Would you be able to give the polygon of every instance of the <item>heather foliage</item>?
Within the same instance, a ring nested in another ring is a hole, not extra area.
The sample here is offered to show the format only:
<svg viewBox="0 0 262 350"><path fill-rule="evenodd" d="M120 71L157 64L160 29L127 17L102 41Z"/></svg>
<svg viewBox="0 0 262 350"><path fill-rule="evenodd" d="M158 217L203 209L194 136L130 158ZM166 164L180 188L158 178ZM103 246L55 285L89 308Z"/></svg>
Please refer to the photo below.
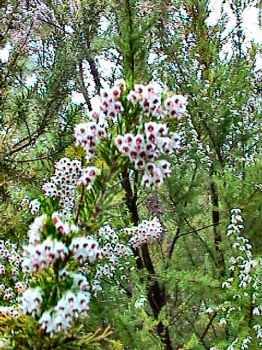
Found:
<svg viewBox="0 0 262 350"><path fill-rule="evenodd" d="M246 10L260 5L254 1L227 1L221 3L220 15L215 23L211 20L212 1L123 0L119 1L68 0L46 1L4 1L0 5L1 22L0 51L0 280L0 349L145 349L259 349L262 345L262 335L261 184L261 73L256 64L260 46L247 40L243 20Z"/></svg>

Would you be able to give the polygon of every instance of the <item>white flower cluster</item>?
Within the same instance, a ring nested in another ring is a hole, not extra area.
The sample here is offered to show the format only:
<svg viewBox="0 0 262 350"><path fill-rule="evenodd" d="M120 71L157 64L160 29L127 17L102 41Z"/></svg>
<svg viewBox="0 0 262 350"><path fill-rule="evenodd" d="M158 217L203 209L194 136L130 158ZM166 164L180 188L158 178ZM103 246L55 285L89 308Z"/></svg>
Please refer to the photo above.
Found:
<svg viewBox="0 0 262 350"><path fill-rule="evenodd" d="M29 202L29 208L32 215L34 215L38 213L40 209L41 204L40 203L38 199L35 199Z"/></svg>
<svg viewBox="0 0 262 350"><path fill-rule="evenodd" d="M28 288L23 294L21 298L21 304L23 312L30 315L35 316L39 314L41 308L42 300L42 292L41 288L37 287L38 288Z"/></svg>
<svg viewBox="0 0 262 350"><path fill-rule="evenodd" d="M94 166L87 167L83 169L80 161L76 160L71 160L67 158L61 158L55 165L55 174L51 178L50 182L46 183L42 187L44 191L46 196L56 198L58 198L60 206L62 209L62 213L66 215L72 211L74 207L75 201L75 194L77 186L82 185L90 187L93 182L95 177L97 174L97 170Z"/></svg>
<svg viewBox="0 0 262 350"><path fill-rule="evenodd" d="M258 324L255 324L253 327L254 331L255 329L257 339L259 340L259 346L262 346L262 326Z"/></svg>
<svg viewBox="0 0 262 350"><path fill-rule="evenodd" d="M252 340L252 337L250 336L248 336L244 338L241 343L241 350L244 350L249 349L249 346Z"/></svg>
<svg viewBox="0 0 262 350"><path fill-rule="evenodd" d="M30 226L28 233L29 244L24 247L23 256L22 268L24 272L38 271L50 266L58 259L64 259L68 253L68 249L67 248L62 241L59 241L50 237L46 238L41 244L41 236L44 229L47 221L47 215L43 215L39 217L36 217L34 221ZM66 230L69 231L71 227L67 224L62 224L59 216L54 214L54 219L55 217L60 225L56 228L61 230L59 232L65 233Z"/></svg>
<svg viewBox="0 0 262 350"><path fill-rule="evenodd" d="M81 314L85 313L89 308L90 297L90 293L88 292L79 291L75 293L68 290L58 302L56 306L52 309L48 311L43 312L38 322L40 326L40 328L48 334L52 334L57 332L64 331L71 327L73 320Z"/></svg>
<svg viewBox="0 0 262 350"><path fill-rule="evenodd" d="M229 269L231 271L238 271L239 285L240 288L247 288L250 284L252 280L251 273L251 269L255 267L257 263L252 257L252 247L248 240L240 234L244 227L243 224L243 219L241 215L241 210L236 208L231 210L231 222L227 228L227 235L234 237L234 242L232 243L232 247L236 252L235 256L232 256L229 260L230 264ZM230 278L222 284L222 288L229 288L234 279Z"/></svg>
<svg viewBox="0 0 262 350"><path fill-rule="evenodd" d="M67 158L61 158L55 165L55 174L51 178L50 182L46 183L42 187L44 191L46 196L50 197L59 198L59 203L64 212L67 213L71 211L74 207L74 203L75 191L77 183L82 174L81 162L77 160L71 160Z"/></svg>
<svg viewBox="0 0 262 350"><path fill-rule="evenodd" d="M83 168L82 174L78 181L78 185L83 185L89 187L90 187L94 180L98 172L97 168L93 166L90 166L84 169Z"/></svg>
<svg viewBox="0 0 262 350"><path fill-rule="evenodd" d="M251 348L248 346L250 345L252 341L252 337L251 336L247 336L242 339L240 338L236 338L229 346L226 350L233 350L237 349L244 350Z"/></svg>
<svg viewBox="0 0 262 350"><path fill-rule="evenodd" d="M101 257L101 252L97 241L91 237L86 237L82 236L73 238L69 247L68 247L60 240L48 237L41 243L41 234L45 225L47 218L44 214L41 217L37 217L31 225L28 233L29 245L24 247L22 268L25 272L38 271L50 266L54 264L58 259L63 260L71 253L80 263L87 261L92 262ZM53 213L52 217L52 221L58 232L64 235L68 234L71 232L78 232L78 228L76 225L63 222L59 213Z"/></svg>
<svg viewBox="0 0 262 350"><path fill-rule="evenodd" d="M28 232L29 245L30 244L36 244L40 242L41 240L41 233L43 229L45 226L47 220L47 216L45 214L35 218L33 222L30 226Z"/></svg>
<svg viewBox="0 0 262 350"><path fill-rule="evenodd" d="M38 271L43 269L52 265L59 259L64 259L68 254L68 250L65 244L59 240L49 237L41 243L35 244L31 244L25 247L23 254L24 257L22 265L23 271L27 272Z"/></svg>
<svg viewBox="0 0 262 350"><path fill-rule="evenodd" d="M139 170L144 170L144 174L142 180L142 184L145 186L161 185L165 176L169 176L171 172L169 162L165 160L157 160L161 154L169 154L180 148L180 137L176 132L170 137L168 137L168 130L165 124L162 124L153 122L145 123L145 133L136 135L128 134L123 135L118 135L115 140L116 146L121 153L129 157L130 161L134 163L135 168Z"/></svg>
<svg viewBox="0 0 262 350"><path fill-rule="evenodd" d="M109 225L104 225L106 226L101 227L98 233L98 240L101 247L102 254L105 261L103 264L98 266L95 277L95 283L92 289L96 292L101 282L102 278L112 278L115 274L118 269L123 270L127 268L128 266L127 258L132 255L131 249L120 241L119 236Z"/></svg>
<svg viewBox="0 0 262 350"><path fill-rule="evenodd" d="M156 91L155 87L151 84L147 85L137 84L134 86L134 90L131 90L128 95L128 100L134 104L139 104L145 114L151 114L152 116L159 117L162 115L163 111L161 104L161 96L160 92L156 92Z"/></svg>
<svg viewBox="0 0 262 350"><path fill-rule="evenodd" d="M104 138L106 135L106 122L100 118L98 122L84 122L77 125L76 125L75 129L74 134L76 141L76 145L78 145L82 146L86 153L86 159L89 160L94 156L95 152L96 145L99 140Z"/></svg>
<svg viewBox="0 0 262 350"><path fill-rule="evenodd" d="M240 234L240 231L244 228L243 224L243 220L241 214L241 210L237 208L233 208L235 209L231 209L231 221L227 228L227 236L229 236L235 233L236 234Z"/></svg>
<svg viewBox="0 0 262 350"><path fill-rule="evenodd" d="M120 101L120 99L123 89L123 82L117 81L112 88L102 90L101 93L93 98L94 107L90 114L92 119L97 123L101 120L110 119L114 121L124 109Z"/></svg>
<svg viewBox="0 0 262 350"><path fill-rule="evenodd" d="M98 236L103 238L108 241L103 245L102 249L102 253L104 257L108 259L110 263L115 264L118 258L123 257L127 257L131 255L132 253L129 247L122 243L120 243L119 238L115 231L108 225L107 225L99 229Z"/></svg>
<svg viewBox="0 0 262 350"><path fill-rule="evenodd" d="M21 270L22 259L18 248L16 244L12 243L8 240L4 241L0 239L0 275L1 279L0 290L0 303L1 299L5 302L12 303L16 301L17 295L23 291L26 287L26 281L22 282L21 280L24 276L22 275Z"/></svg>
<svg viewBox="0 0 262 350"><path fill-rule="evenodd" d="M43 300L43 291L39 288L30 288L25 291L21 299L22 309L24 313L34 316L40 316L39 323L41 329L48 334L52 334L69 328L76 317L82 313L87 311L89 307L90 293L82 290L87 289L88 285L85 277L80 274L72 274L71 276L74 280L74 285L81 289L75 292L67 291L57 303L55 307L48 311L44 311L40 317L41 308Z"/></svg>
<svg viewBox="0 0 262 350"><path fill-rule="evenodd" d="M137 248L147 243L150 243L159 240L161 237L162 232L162 228L161 223L160 223L158 218L154 217L151 221L145 220L136 227L133 227L128 229L128 233L132 236L129 241L130 245L134 248Z"/></svg>
<svg viewBox="0 0 262 350"><path fill-rule="evenodd" d="M21 311L18 307L12 306L0 306L0 316L15 318L19 317L21 315Z"/></svg>
<svg viewBox="0 0 262 350"><path fill-rule="evenodd" d="M107 120L111 120L115 121L124 110L123 106L120 100L124 86L121 82L117 82L114 87L103 91L93 99L95 105L90 114L92 121L78 124L75 128L75 136L77 145L81 145L86 150L86 157L89 161L94 155L96 145L99 139L106 137ZM179 119L186 110L187 100L184 96L176 95L169 97L162 103L161 96L162 92L156 90L152 84L147 85L135 85L134 90L130 91L127 98L134 105L138 104L141 107L144 114L162 118L166 116L175 116ZM136 162L136 166L140 169L145 167L143 166L146 156L153 160L156 149L160 148L163 153L170 153L174 148L178 148L179 141L178 137L175 133L171 139L166 136L167 130L165 125L155 125L151 123L156 130L150 131L149 139L143 135L125 135L125 140L130 138L135 138L135 144L132 150L123 149L119 151L130 156L132 161ZM131 141L127 141L128 147ZM140 158L138 153L142 153ZM146 179L145 184L149 183ZM159 176L161 182L162 176ZM161 136L161 139L156 136ZM121 136L117 138L120 140ZM152 127L149 125L149 129Z"/></svg>
<svg viewBox="0 0 262 350"><path fill-rule="evenodd" d="M151 115L159 118L163 118L164 116L171 115L169 116L180 118L182 114L186 111L187 100L184 96L176 95L166 98L162 106L161 95L162 91L160 89L158 92L153 84L143 85L138 83L128 95L128 100L135 104L138 103L146 115Z"/></svg>
<svg viewBox="0 0 262 350"><path fill-rule="evenodd" d="M9 287L7 287L3 284L1 284L0 287L0 292L2 297L5 302L10 302L15 299L16 295L16 293L15 293L13 288Z"/></svg>
<svg viewBox="0 0 262 350"><path fill-rule="evenodd" d="M69 249L77 260L81 264L87 261L91 262L92 263L97 259L101 257L101 251L99 247L98 243L94 238L90 237L77 237L73 238L71 243Z"/></svg>
<svg viewBox="0 0 262 350"><path fill-rule="evenodd" d="M261 276L262 270L261 261L253 258L252 251L252 247L248 240L241 234L244 227L241 209L231 209L231 218L227 230L227 234L230 240L233 254L229 259L228 270L230 277L225 280L222 284L222 288L230 289L223 304L219 305L217 310L221 310L225 324L229 324L239 318L248 313L248 320L250 317L250 311L247 305L250 305L253 319L258 322L259 321L262 314L262 297L261 293L262 283ZM240 349L244 350L250 348L251 344L257 348L262 346L262 326L258 323L253 328L256 333L252 332L238 337L229 345L227 349ZM247 329L251 328L247 324ZM252 307L249 303L252 302ZM228 300L228 295L230 296Z"/></svg>
<svg viewBox="0 0 262 350"><path fill-rule="evenodd" d="M40 328L48 334L52 334L56 332L68 329L76 317L89 309L90 293L86 291L91 288L85 275L79 272L67 272L66 267L69 258L74 258L80 263L93 263L96 259L100 258L102 254L97 241L91 237L64 237L65 234L73 233L79 231L76 226L63 222L59 213L53 213L52 217L52 221L57 231L63 234L58 236L58 239L48 237L42 242L42 235L45 236L45 229L48 219L44 215L35 219L29 230L29 245L24 248L24 255L23 268L29 271L38 271L43 268L52 266L59 259L59 269L56 274L58 281L66 279L67 289L62 295L61 299L57 300L56 306L49 309L44 309L43 301L46 296L44 292L40 287L27 289L22 295L21 302L23 312L31 315L39 320Z"/></svg>
<svg viewBox="0 0 262 350"><path fill-rule="evenodd" d="M76 145L81 145L84 149L86 153L86 159L88 160L92 159L95 153L96 145L98 141L106 137L107 120L111 120L115 121L119 114L123 111L123 107L120 101L120 97L122 92L122 88L121 83L117 82L113 88L104 90L101 91L100 95L96 95L93 99L93 103L94 107L90 113L91 121L81 123L76 125L74 134L76 141Z"/></svg>

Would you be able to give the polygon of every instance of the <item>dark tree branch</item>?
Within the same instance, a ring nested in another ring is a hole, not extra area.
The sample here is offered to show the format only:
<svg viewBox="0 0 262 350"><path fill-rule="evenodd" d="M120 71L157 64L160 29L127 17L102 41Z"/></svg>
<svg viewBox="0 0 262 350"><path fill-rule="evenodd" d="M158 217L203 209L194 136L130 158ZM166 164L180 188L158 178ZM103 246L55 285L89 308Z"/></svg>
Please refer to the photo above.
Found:
<svg viewBox="0 0 262 350"><path fill-rule="evenodd" d="M89 110L90 112L92 109L92 108L89 96L87 92L87 90L85 84L84 78L83 63L81 59L79 63L79 67L80 83L81 91L84 97Z"/></svg>
<svg viewBox="0 0 262 350"><path fill-rule="evenodd" d="M200 341L202 342L206 336L209 330L209 329L212 325L213 321L214 321L216 316L217 316L217 312L215 312L211 317L205 329L200 337Z"/></svg>
<svg viewBox="0 0 262 350"><path fill-rule="evenodd" d="M167 253L168 259L171 259L172 257L175 246L175 245L177 241L181 236L186 235L184 234L180 234L180 229L178 226L174 237L172 241L168 250L168 255Z"/></svg>

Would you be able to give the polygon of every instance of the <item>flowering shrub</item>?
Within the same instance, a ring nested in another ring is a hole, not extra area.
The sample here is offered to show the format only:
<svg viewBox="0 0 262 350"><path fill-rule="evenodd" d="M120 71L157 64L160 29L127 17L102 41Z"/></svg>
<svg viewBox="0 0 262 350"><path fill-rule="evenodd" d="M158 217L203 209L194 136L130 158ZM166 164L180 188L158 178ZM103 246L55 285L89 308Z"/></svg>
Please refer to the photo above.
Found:
<svg viewBox="0 0 262 350"><path fill-rule="evenodd" d="M46 214L36 218L28 233L29 246L24 247L24 252L23 269L29 272L36 271L43 272L52 266L55 273L51 278L54 285L50 290L44 291L45 285L27 289L22 296L22 308L24 312L38 318L38 322L42 330L49 334L67 329L71 324L74 317L88 310L88 306L90 299L90 293L85 290L89 288L85 277L77 274L63 272L70 259L76 259L80 265L88 259L92 263L101 255L96 241L82 236L74 237L69 240L69 234L73 235L78 230L75 225L63 224L59 216L56 213L52 218L53 222ZM59 282L61 296L51 294L58 287L53 287Z"/></svg>
<svg viewBox="0 0 262 350"><path fill-rule="evenodd" d="M36 199L28 204L32 214L43 213L35 218L28 231L28 244L23 247L22 271L30 276L30 287L24 290L20 300L22 312L37 321L37 330L50 337L61 332L68 334L80 320L87 315L93 300L103 294L105 285L113 282L121 290L130 294L129 275L135 267L135 260L139 259L139 248L144 255L145 247L160 240L163 232L161 224L157 218L143 221L132 227L125 227L115 230L110 225L92 224L88 227L89 218L95 220L105 193L107 182L130 170L138 175L142 174L141 183L145 187L160 186L165 178L171 174L171 163L165 158L180 149L180 136L176 131L170 131L164 120L172 120L171 129L176 127L177 122L185 111L187 101L183 96L175 95L171 96L163 91L158 90L152 85L135 85L133 90L128 90L124 83L117 83L111 89L105 90L95 97L93 109L89 114L89 121L85 120L76 125L74 133L76 145L84 150L85 156L83 160L63 158L56 162L54 174L42 187L45 197L41 202ZM99 159L106 163L106 168L96 166Z"/></svg>
<svg viewBox="0 0 262 350"><path fill-rule="evenodd" d="M102 291L102 285L105 279L110 279L116 276L122 281L131 263L129 258L132 254L131 247L136 248L142 244L149 243L160 238L162 229L159 220L145 221L137 227L127 229L131 235L130 246L126 243L122 243L117 233L109 226L102 227L97 234L97 239L93 236L79 236L79 228L74 225L62 223L60 216L56 212L50 219L46 214L36 218L29 229L28 236L29 245L24 247L23 270L29 272L48 273L51 266L55 274L47 279L51 289L46 290L46 284L25 290L21 298L23 312L36 318L41 329L49 335L71 327L74 319L88 311L91 295ZM59 288L59 293L54 296L51 291Z"/></svg>
<svg viewBox="0 0 262 350"><path fill-rule="evenodd" d="M126 134L123 136L118 135L115 141L118 150L124 155L128 156L130 160L134 165L135 169L140 170L144 170L144 174L142 178L142 184L147 187L155 185L161 185L165 177L170 175L171 171L169 162L165 160L159 160L155 162L161 154L167 154L171 153L178 148L179 136L175 133L172 138L167 137L167 129L166 125L152 122L145 124L145 135L139 134L138 135Z"/></svg>
<svg viewBox="0 0 262 350"><path fill-rule="evenodd" d="M114 139L115 144L119 152L128 157L136 170L143 170L142 184L146 186L160 185L163 183L163 179L171 173L169 161L163 159L163 156L170 154L180 148L180 137L178 133L174 132L169 135L167 125L150 120L158 120L170 117L179 120L186 109L187 99L181 95L165 96L163 91L157 92L155 85L137 85L126 95L125 84L121 82L117 82L111 89L102 91L100 95L94 98L95 104L94 108L90 113L90 117L93 121L78 124L75 128L75 132L76 144L82 146L86 153L86 159L90 160L94 157L96 146L99 142L114 133L114 126L116 126L116 131L123 131L125 127L129 131L124 134L118 134ZM130 131L139 132L133 135Z"/></svg>
<svg viewBox="0 0 262 350"><path fill-rule="evenodd" d="M24 247L22 267L24 272L37 274L34 279L33 286L25 290L21 299L22 310L36 319L41 330L51 335L57 332L68 330L79 316L84 314L88 311L91 298L104 290L102 286L105 280L115 279L117 284L121 285L127 272L133 265L131 257L133 250L160 239L162 231L161 225L156 217L151 221L145 220L136 227L125 229L117 233L109 226L102 226L97 233L81 235L82 228L71 222L75 214L79 220L77 210L77 202L82 199L78 195L80 186L87 192L91 191L96 185L96 177L100 175L98 169L94 165L83 166L80 161L63 158L55 164L55 173L48 182L42 186L46 197L56 201L60 211L42 215L35 218L28 231L28 245ZM161 120L170 115L179 119L185 110L186 100L181 96L174 96L165 98L154 90L151 85L146 86L138 85L126 95L124 84L117 84L112 89L103 91L96 99L98 103L97 108L90 112L90 116L93 121L81 123L75 127L75 134L76 142L85 150L87 162L95 156L96 147L100 140L113 136L116 130L122 130L130 111L135 112L144 127L145 134L138 134L134 136L130 133L120 136L116 136L114 142L121 153L127 155L137 170L144 170L142 184L150 186L155 184L159 185L163 182L163 178L171 173L170 164L166 159L160 159L161 155L171 153L179 147L179 137L174 132L169 138L167 125L151 121L143 123L144 118L154 117ZM35 200L36 205L30 206L38 212L40 207ZM133 131L137 131L137 125L133 124ZM126 231L130 237L127 242Z"/></svg>
<svg viewBox="0 0 262 350"><path fill-rule="evenodd" d="M17 302L18 296L26 289L27 282L21 268L22 262L21 252L18 248L17 244L13 243L8 240L5 241L1 240L0 243L0 274L1 278L0 289L0 306L4 306L4 308L1 308L1 313L5 312L9 313L12 309L11 305L15 306Z"/></svg>
<svg viewBox="0 0 262 350"><path fill-rule="evenodd" d="M46 196L58 199L60 208L64 214L70 213L74 208L75 202L74 202L76 187L82 184L86 186L90 185L93 179L96 174L96 167L88 167L83 169L80 161L76 160L71 160L67 158L63 158L55 164L55 174L51 177L51 181L43 185L43 189Z"/></svg>
<svg viewBox="0 0 262 350"><path fill-rule="evenodd" d="M228 276L221 285L225 292L225 301L211 310L216 312L220 325L223 325L230 335L229 341L229 345L220 344L228 350L240 349L242 350L254 348L259 349L262 345L262 310L261 306L262 302L262 295L261 291L262 283L262 260L253 257L252 246L247 238L244 237L242 233L244 226L243 220L240 209L231 209L231 221L227 229L227 235L230 240L233 255L228 259Z"/></svg>
<svg viewBox="0 0 262 350"><path fill-rule="evenodd" d="M128 230L129 234L131 237L129 241L131 245L133 248L137 248L147 243L149 243L160 240L162 231L162 227L158 219L156 218L150 221L146 220L145 220L136 227L129 228Z"/></svg>

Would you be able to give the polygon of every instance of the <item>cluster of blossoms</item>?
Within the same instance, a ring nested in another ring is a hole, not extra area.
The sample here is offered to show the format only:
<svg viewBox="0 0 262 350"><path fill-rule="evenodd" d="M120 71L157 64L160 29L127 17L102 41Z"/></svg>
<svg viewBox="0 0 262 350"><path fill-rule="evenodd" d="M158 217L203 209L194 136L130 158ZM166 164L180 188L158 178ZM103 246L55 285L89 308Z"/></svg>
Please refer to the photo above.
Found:
<svg viewBox="0 0 262 350"><path fill-rule="evenodd" d="M158 218L154 217L151 221L145 220L136 227L133 227L128 229L128 233L132 236L129 241L130 245L134 248L138 248L147 243L152 243L152 242L160 240L162 232L162 228L161 223L160 223Z"/></svg>
<svg viewBox="0 0 262 350"><path fill-rule="evenodd" d="M60 207L65 211L63 212L69 212L73 209L74 205L75 189L78 181L81 176L82 171L81 162L77 160L71 160L67 158L63 158L55 164L55 174L51 177L50 182L46 183L42 187L44 191L46 196L56 198L58 198Z"/></svg>
<svg viewBox="0 0 262 350"><path fill-rule="evenodd" d="M40 203L38 199L33 199L35 200L30 201L29 206L30 211L32 215L38 214L40 209L41 204Z"/></svg>
<svg viewBox="0 0 262 350"><path fill-rule="evenodd" d="M90 287L86 277L82 274L78 272L67 272L66 267L67 262L71 257L76 259L81 264L88 263L92 263L102 255L98 243L94 238L81 236L70 239L69 233L74 233L79 231L77 226L63 222L62 217L59 213L53 213L51 220L58 234L57 238L48 237L42 240L46 235L46 230L50 224L46 215L35 218L29 229L28 235L29 245L24 248L24 253L23 268L29 271L38 271L44 268L54 266L54 263L59 260L59 266L63 267L58 272L58 279L63 279L68 278L68 282L71 286L68 290L64 291L63 295L57 302L56 306L46 310L43 309L45 297L43 290L39 287L26 289L21 298L21 304L23 312L31 315L37 318L41 329L49 334L68 329L72 324L73 320L81 314L87 311L90 299L90 293L87 291ZM65 242L63 240L66 236Z"/></svg>
<svg viewBox="0 0 262 350"><path fill-rule="evenodd" d="M5 302L10 302L15 299L16 295L15 290L13 288L9 287L7 288L5 284L1 284L0 287L0 292L2 297Z"/></svg>
<svg viewBox="0 0 262 350"><path fill-rule="evenodd" d="M91 185L94 179L97 174L97 169L94 167L88 167L82 170L81 162L77 160L71 160L67 158L63 158L55 164L55 174L51 177L50 182L44 184L43 187L46 196L60 199L59 200L59 204L64 214L68 213L74 208L75 200L75 191L77 186L82 185L87 186Z"/></svg>
<svg viewBox="0 0 262 350"><path fill-rule="evenodd" d="M132 91L128 94L128 100L135 104L139 104L142 109L143 113L147 115L151 115L155 117L162 118L166 116L170 116L180 118L185 111L186 110L187 100L184 96L180 95L174 95L169 97L165 99L164 103L162 103L161 96L161 91L156 91L156 88L151 84L145 85L137 84Z"/></svg>
<svg viewBox="0 0 262 350"><path fill-rule="evenodd" d="M90 237L75 237L77 238L73 238L71 243L69 249L72 253L79 263L83 264L87 261L91 263L92 263L97 259L101 257L101 251L99 247L98 243L94 238Z"/></svg>
<svg viewBox="0 0 262 350"><path fill-rule="evenodd" d="M20 203L21 208L25 208L29 209L32 215L34 215L38 214L40 210L41 204L38 199L31 200L27 195L22 199L22 201Z"/></svg>
<svg viewBox="0 0 262 350"><path fill-rule="evenodd" d="M107 225L100 228L97 236L101 250L103 258L103 263L97 267L92 288L95 293L101 290L101 282L103 278L113 278L116 273L120 271L121 276L126 276L122 271L129 269L129 263L128 258L133 254L130 248L125 244L121 243L119 236L109 225Z"/></svg>
<svg viewBox="0 0 262 350"><path fill-rule="evenodd" d="M14 303L17 297L26 287L26 282L22 282L23 275L21 269L22 259L20 253L16 244L12 243L8 240L5 241L1 240L0 243L0 275L1 279L0 290L0 304L1 302L1 298L3 303Z"/></svg>
<svg viewBox="0 0 262 350"><path fill-rule="evenodd" d="M232 245L233 250L236 251L235 258L233 255L229 260L230 265L228 269L232 272L238 270L239 286L241 288L245 288L249 286L252 280L250 273L252 268L256 266L257 262L252 258L252 247L248 240L240 234L244 227L243 224L243 220L241 214L241 210L236 208L231 210L231 222L227 228L227 236L234 236L234 241ZM230 280L224 282L223 286L227 287Z"/></svg>
<svg viewBox="0 0 262 350"><path fill-rule="evenodd" d="M64 331L71 327L74 319L80 315L87 312L89 308L90 297L90 293L88 292L79 291L74 293L70 291L64 294L62 298L58 301L57 305L51 310L43 312L38 322L40 326L40 328L48 334L52 334L57 332Z"/></svg>
<svg viewBox="0 0 262 350"><path fill-rule="evenodd" d="M54 264L58 259L64 259L68 254L68 250L65 244L59 240L49 237L41 243L29 245L24 248L24 254L23 252L24 259L22 265L24 271L27 272L38 271L43 269Z"/></svg>
<svg viewBox="0 0 262 350"><path fill-rule="evenodd" d="M122 92L122 88L121 83L116 83L114 87L110 89L104 90L98 95L94 98L95 104L94 108L90 113L90 117L92 121L80 123L75 128L75 134L76 144L82 146L86 153L86 159L89 160L94 156L95 152L96 145L98 141L106 137L106 129L108 125L107 120L111 120L115 121L118 116L123 110L123 106L119 100Z"/></svg>
<svg viewBox="0 0 262 350"><path fill-rule="evenodd" d="M142 184L145 186L161 185L165 177L170 175L171 171L169 162L165 160L158 160L161 154L166 155L172 153L180 148L180 137L177 133L173 133L169 138L167 125L153 122L145 123L145 130L144 134L132 135L133 134L118 135L115 140L115 143L119 151L124 155L128 156L131 162L134 163L134 167L138 170L143 170L144 174L142 180Z"/></svg>
<svg viewBox="0 0 262 350"><path fill-rule="evenodd" d="M223 304L217 306L218 316L221 311L222 317L220 321L224 324L229 324L242 317L248 311L247 320L250 318L250 309L246 306L252 304L251 308L254 325L252 328L247 327L251 332L241 337L236 332L236 337L226 350L243 349L249 349L251 345L255 343L259 349L262 345L262 328L260 318L262 314L262 297L261 293L262 283L262 261L254 259L252 252L252 247L248 240L241 234L244 227L243 220L240 209L236 208L231 210L231 218L230 223L227 228L227 235L230 240L233 253L228 262L228 274L231 276L222 283L222 288L227 290L226 299Z"/></svg>
<svg viewBox="0 0 262 350"><path fill-rule="evenodd" d="M6 317L15 318L21 315L21 311L20 308L13 306L0 306L0 316Z"/></svg>
<svg viewBox="0 0 262 350"><path fill-rule="evenodd" d="M151 121L144 124L144 133L135 135L131 134L118 135L115 140L116 147L118 148L119 152L128 157L133 164L136 170L143 170L142 185L148 187L162 184L165 177L170 175L171 171L169 161L159 159L161 155L168 155L180 149L180 135L177 133L168 134L168 127L164 124ZM179 119L185 111L187 102L186 98L180 95L168 96L163 102L161 96L161 90L159 93L152 84L147 85L135 85L134 89L128 95L128 100L135 105L139 105L144 115L155 117L160 120L168 116L175 117Z"/></svg>
<svg viewBox="0 0 262 350"><path fill-rule="evenodd" d="M81 145L85 150L87 160L91 159L94 155L97 142L106 136L107 122L109 120L116 121L124 110L121 100L122 94L124 87L123 83L117 82L113 88L104 90L94 98L96 104L90 114L91 121L78 124L75 128L75 137L77 145ZM127 147L120 149L120 152L130 156L139 169L144 168L146 160L151 159L151 161L158 157L158 152L167 154L178 148L179 140L178 135L174 134L171 138L167 137L167 130L166 126L162 124L158 125L152 122L145 128L145 135L125 135L122 140L128 140L125 146L129 146L133 139L135 143L131 149ZM148 85L135 85L134 90L130 91L127 98L133 105L138 105L142 109L141 113L160 119L169 116L176 117L178 120L186 110L187 100L184 96L176 95L167 97L163 102L161 96L162 92L157 90L152 83ZM120 135L115 143L121 147L121 136ZM158 174L161 168L159 167ZM147 179L144 180L147 184Z"/></svg>
<svg viewBox="0 0 262 350"><path fill-rule="evenodd" d="M76 141L76 145L78 145L82 146L86 153L86 159L89 160L94 156L95 152L95 148L98 141L106 136L106 122L99 119L98 123L94 122L85 122L78 124L75 128L74 136L75 136Z"/></svg>
<svg viewBox="0 0 262 350"><path fill-rule="evenodd" d="M43 215L39 217L36 217L32 224L30 225L28 233L28 238L29 244L24 247L22 267L24 272L38 271L52 265L58 259L64 259L68 253L68 250L65 244L61 241L48 237L42 242L41 241L43 231L47 222L47 215ZM64 232L70 229L69 224L63 225L61 221L60 226L56 228ZM61 218L57 215L54 215L55 218Z"/></svg>
<svg viewBox="0 0 262 350"><path fill-rule="evenodd" d="M115 264L116 260L121 257L126 257L130 256L132 252L131 251L126 245L120 242L119 235L108 225L107 225L100 228L98 233L98 237L100 237L100 240L103 241L102 249L102 253L104 257L108 259L110 263Z"/></svg>
<svg viewBox="0 0 262 350"><path fill-rule="evenodd" d="M73 238L69 247L60 240L48 237L43 241L41 243L41 238L46 222L47 218L46 214L36 218L31 225L28 234L29 244L24 249L22 266L24 271L28 272L41 270L49 266L52 266L58 259L63 260L69 255L73 256L81 263L86 261L93 262L102 255L101 254L97 241L90 237L86 237L82 236ZM61 218L60 214L54 213L52 216L52 221L58 232L62 234L61 237L67 235L71 232L78 232L78 228L75 224L64 223Z"/></svg>
<svg viewBox="0 0 262 350"><path fill-rule="evenodd" d="M105 89L101 91L100 95L95 96L93 100L94 104L94 108L90 113L91 119L97 123L101 120L111 120L115 121L116 119L124 110L123 106L120 100L124 86L124 82L118 80L113 87L108 89Z"/></svg>
<svg viewBox="0 0 262 350"><path fill-rule="evenodd" d="M39 314L41 308L41 304L43 300L42 297L42 291L40 287L36 287L38 288L29 288L25 290L21 298L21 305L23 312L27 314L32 314L30 315L35 316Z"/></svg>

